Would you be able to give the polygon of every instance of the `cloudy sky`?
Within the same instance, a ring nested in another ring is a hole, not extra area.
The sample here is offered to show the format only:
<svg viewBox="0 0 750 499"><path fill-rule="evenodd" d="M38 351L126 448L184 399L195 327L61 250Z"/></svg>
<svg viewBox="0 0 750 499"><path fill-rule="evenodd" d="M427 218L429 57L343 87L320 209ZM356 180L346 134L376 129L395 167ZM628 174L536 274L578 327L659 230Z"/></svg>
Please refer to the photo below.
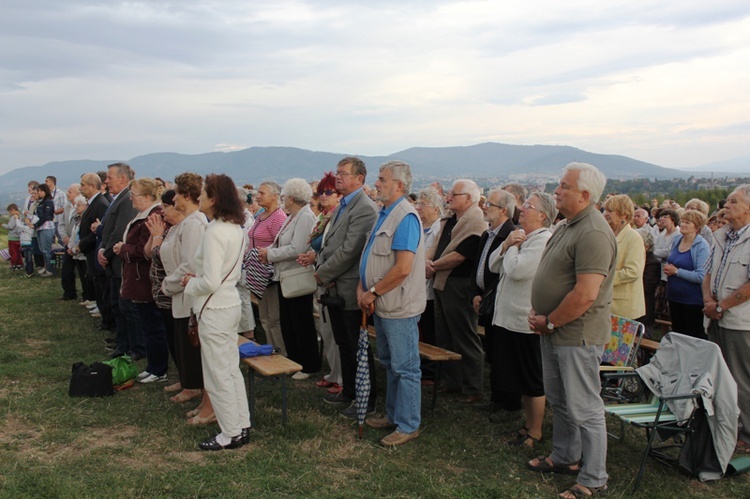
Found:
<svg viewBox="0 0 750 499"><path fill-rule="evenodd" d="M388 154L413 146L453 146L488 142L570 145L598 153L619 154L677 169L750 155L750 3L746 0L615 0L525 1L359 0L191 1L0 0L0 172L59 159L124 159L153 152L203 153L259 146L290 146L341 153Z"/></svg>

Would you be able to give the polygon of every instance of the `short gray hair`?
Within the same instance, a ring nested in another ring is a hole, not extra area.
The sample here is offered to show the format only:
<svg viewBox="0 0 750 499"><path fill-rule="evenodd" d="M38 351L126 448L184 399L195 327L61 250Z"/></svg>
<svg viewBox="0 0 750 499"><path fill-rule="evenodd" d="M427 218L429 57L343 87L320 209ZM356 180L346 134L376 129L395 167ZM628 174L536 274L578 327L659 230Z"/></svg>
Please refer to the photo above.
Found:
<svg viewBox="0 0 750 499"><path fill-rule="evenodd" d="M606 186L606 176L598 169L594 166L586 163L572 162L562 169L564 172L573 171L578 171L579 175L577 183L578 190L588 192L590 197L590 204L594 204L598 202Z"/></svg>
<svg viewBox="0 0 750 499"><path fill-rule="evenodd" d="M509 192L515 196L517 200L522 202L526 199L528 192L526 188L524 188L521 184L517 183L510 183L502 186L502 190Z"/></svg>
<svg viewBox="0 0 750 499"><path fill-rule="evenodd" d="M440 216L442 217L444 210L445 203L443 198L437 190L433 187L427 187L420 190L417 194L417 200L425 203L430 205L434 207L438 210Z"/></svg>
<svg viewBox="0 0 750 499"><path fill-rule="evenodd" d="M279 196L281 193L281 187L278 183L271 181L265 181L260 184L260 186L267 186L270 190L272 195Z"/></svg>
<svg viewBox="0 0 750 499"><path fill-rule="evenodd" d="M506 210L508 216L512 217L515 209L515 205L516 199L513 193L502 188L494 188L487 194L487 201L489 202L489 197L496 193L500 195L499 202L497 203L501 208Z"/></svg>
<svg viewBox="0 0 750 499"><path fill-rule="evenodd" d="M528 197L536 196L540 201L536 207L538 211L545 215L546 220L544 222L544 226L549 228L554 222L557 216L558 210L556 209L556 205L554 197L547 193L539 191L533 191Z"/></svg>
<svg viewBox="0 0 750 499"><path fill-rule="evenodd" d="M247 204L247 192L243 187L239 186L237 186L237 191L238 197L240 201L240 203L244 208Z"/></svg>
<svg viewBox="0 0 750 499"><path fill-rule="evenodd" d="M82 204L87 204L88 202L84 196L79 194L74 199L74 203L75 205Z"/></svg>
<svg viewBox="0 0 750 499"><path fill-rule="evenodd" d="M458 179L454 181L453 185L454 189L457 184L463 184L465 192L469 194L470 200L474 203L478 203L481 195L481 191L477 184L473 180L469 179Z"/></svg>
<svg viewBox="0 0 750 499"><path fill-rule="evenodd" d="M291 178L285 182L282 192L285 197L291 198L295 204L302 205L306 205L312 197L312 189L307 181L301 178Z"/></svg>
<svg viewBox="0 0 750 499"><path fill-rule="evenodd" d="M743 194L746 200L746 201L750 202L750 184L741 184L734 189L733 192L738 192Z"/></svg>
<svg viewBox="0 0 750 499"><path fill-rule="evenodd" d="M386 170L390 171L394 180L399 181L402 185L405 193L410 193L412 182L412 177L410 165L400 160L392 160L381 165L379 171L382 172Z"/></svg>
<svg viewBox="0 0 750 499"><path fill-rule="evenodd" d="M135 172L129 164L120 162L108 165L108 168L114 168L118 176L124 177L129 181L135 180Z"/></svg>

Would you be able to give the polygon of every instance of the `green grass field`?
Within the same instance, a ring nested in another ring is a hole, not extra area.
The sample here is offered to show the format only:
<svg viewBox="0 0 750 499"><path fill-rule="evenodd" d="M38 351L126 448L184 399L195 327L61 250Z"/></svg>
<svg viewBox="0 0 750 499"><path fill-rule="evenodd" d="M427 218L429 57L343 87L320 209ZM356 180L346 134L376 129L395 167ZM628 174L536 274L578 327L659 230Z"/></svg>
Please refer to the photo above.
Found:
<svg viewBox="0 0 750 499"><path fill-rule="evenodd" d="M94 329L95 321L74 301L63 302L58 279L26 278L10 271L4 261L0 273L0 497L381 497L553 497L573 482L572 477L544 476L524 469L527 459L550 451L547 437L535 451L507 448L508 432L520 426L519 420L496 426L487 421L487 408L466 407L443 395L434 414L429 413L427 390L424 399L422 437L398 449L384 449L377 443L384 434L366 427L363 441L357 440L356 426L321 401L322 391L313 385L317 378L291 384L288 426L281 426L280 397L276 384L260 383L257 399L258 428L252 432L252 443L239 450L211 453L197 451L197 443L214 433L217 427L187 427L183 414L193 405L171 403L160 385L138 386L109 398L88 399L70 398L67 393L71 364L79 360L88 363L105 358L104 334ZM747 474L707 485L687 477L676 468L650 461L639 497L750 497L750 485ZM645 437L641 432L629 431L625 442L611 441L608 454L611 497L629 497ZM610 429L618 429L616 421L609 421ZM549 438L549 415L545 429Z"/></svg>

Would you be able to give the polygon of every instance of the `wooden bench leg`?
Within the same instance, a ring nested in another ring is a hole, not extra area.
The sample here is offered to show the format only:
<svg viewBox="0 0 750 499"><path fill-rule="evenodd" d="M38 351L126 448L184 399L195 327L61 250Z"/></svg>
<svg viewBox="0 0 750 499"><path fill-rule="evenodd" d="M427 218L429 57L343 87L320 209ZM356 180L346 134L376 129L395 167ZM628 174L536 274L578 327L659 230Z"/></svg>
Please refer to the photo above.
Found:
<svg viewBox="0 0 750 499"><path fill-rule="evenodd" d="M252 428L257 429L258 426L255 415L255 406L256 384L254 370L248 365L248 378L247 382L248 386L248 401L250 417L251 425Z"/></svg>
<svg viewBox="0 0 750 499"><path fill-rule="evenodd" d="M282 388L282 424L285 426L287 422L287 403L288 381L288 376L282 374L280 381Z"/></svg>
<svg viewBox="0 0 750 499"><path fill-rule="evenodd" d="M440 385L441 375L442 362L432 362L436 365L435 372L435 381L433 387L432 399L430 412L434 412L435 408Z"/></svg>

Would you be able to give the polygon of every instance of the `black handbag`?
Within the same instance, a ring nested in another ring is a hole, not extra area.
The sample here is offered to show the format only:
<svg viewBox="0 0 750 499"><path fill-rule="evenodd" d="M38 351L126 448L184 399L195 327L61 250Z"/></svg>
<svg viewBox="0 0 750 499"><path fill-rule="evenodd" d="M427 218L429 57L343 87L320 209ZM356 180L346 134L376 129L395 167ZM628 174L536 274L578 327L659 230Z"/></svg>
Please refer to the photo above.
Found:
<svg viewBox="0 0 750 499"><path fill-rule="evenodd" d="M480 304L478 313L479 317L479 324L486 328L490 327L492 324L492 319L494 315L495 303L497 287L497 279L483 292L482 300Z"/></svg>
<svg viewBox="0 0 750 499"><path fill-rule="evenodd" d="M97 362L87 365L81 362L73 363L68 395L74 397L95 397L112 396L114 393L112 377L112 367L101 362Z"/></svg>

